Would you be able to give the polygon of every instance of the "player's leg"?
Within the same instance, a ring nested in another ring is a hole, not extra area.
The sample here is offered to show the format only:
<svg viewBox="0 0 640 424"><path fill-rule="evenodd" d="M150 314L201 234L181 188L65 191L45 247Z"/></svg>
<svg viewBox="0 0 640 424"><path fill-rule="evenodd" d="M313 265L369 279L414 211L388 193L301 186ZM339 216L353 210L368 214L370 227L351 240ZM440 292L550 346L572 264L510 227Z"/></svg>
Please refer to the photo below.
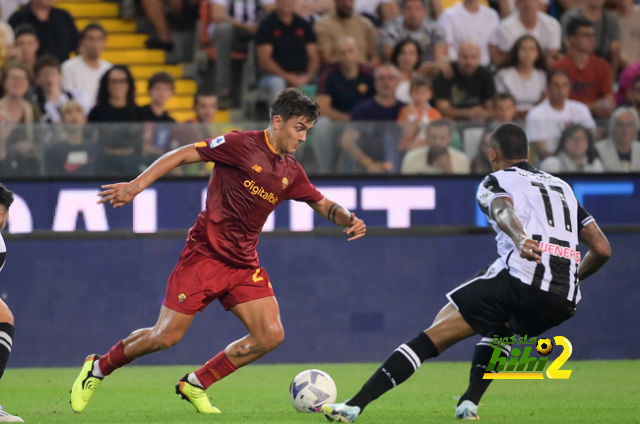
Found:
<svg viewBox="0 0 640 424"><path fill-rule="evenodd" d="M144 355L174 346L181 340L193 320L194 316L178 312L162 306L157 322L153 327L140 329L135 331L112 347L107 353L101 356L93 354L87 357L79 375L75 382L71 391L71 407L76 412L81 412L85 408L94 392L101 383L103 378L119 368Z"/></svg>
<svg viewBox="0 0 640 424"><path fill-rule="evenodd" d="M435 357L454 344L468 337L472 336L475 332L464 319L460 313L450 302L438 313L433 323L426 331L419 333L417 337L398 347L377 370L354 397L343 404L323 406L322 411L330 420L341 422L353 422L368 404L405 381L415 373L422 363L428 359Z"/></svg>
<svg viewBox="0 0 640 424"><path fill-rule="evenodd" d="M14 334L14 318L12 313L8 306L0 298L0 379L2 378L11 352Z"/></svg>

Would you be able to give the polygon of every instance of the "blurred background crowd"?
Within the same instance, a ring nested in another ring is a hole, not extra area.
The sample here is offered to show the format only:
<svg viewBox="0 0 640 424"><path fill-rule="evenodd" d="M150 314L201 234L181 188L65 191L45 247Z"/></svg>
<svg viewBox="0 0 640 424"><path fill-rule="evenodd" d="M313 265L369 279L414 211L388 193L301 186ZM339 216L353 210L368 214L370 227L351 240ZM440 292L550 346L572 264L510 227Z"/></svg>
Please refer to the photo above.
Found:
<svg viewBox="0 0 640 424"><path fill-rule="evenodd" d="M171 149L232 130L264 129L268 119L268 106L279 90L295 86L318 101L322 116L296 155L309 174L481 174L490 172L487 135L501 122L519 122L525 127L531 143L531 160L545 171L556 173L640 172L640 5L630 0L65 0L0 0L0 177L134 175ZM205 175L209 168L199 164L179 170L182 175Z"/></svg>

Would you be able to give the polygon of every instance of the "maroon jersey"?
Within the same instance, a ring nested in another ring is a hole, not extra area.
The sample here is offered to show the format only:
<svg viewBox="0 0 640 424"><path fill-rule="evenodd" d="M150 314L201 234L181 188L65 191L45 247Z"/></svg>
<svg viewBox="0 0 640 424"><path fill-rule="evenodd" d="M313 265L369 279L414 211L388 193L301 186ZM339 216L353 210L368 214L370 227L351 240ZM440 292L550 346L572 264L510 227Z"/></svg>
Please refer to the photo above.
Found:
<svg viewBox="0 0 640 424"><path fill-rule="evenodd" d="M195 144L196 149L203 160L216 162L210 178L205 210L200 213L196 222L189 232L187 243L189 247L210 257L236 267L259 268L259 262L256 250L259 235L270 213L283 201L287 199L314 203L323 199L323 195L311 184L303 169L294 157L288 154L280 156L268 144L266 131L249 131L245 132L232 132L214 139L209 139Z"/></svg>

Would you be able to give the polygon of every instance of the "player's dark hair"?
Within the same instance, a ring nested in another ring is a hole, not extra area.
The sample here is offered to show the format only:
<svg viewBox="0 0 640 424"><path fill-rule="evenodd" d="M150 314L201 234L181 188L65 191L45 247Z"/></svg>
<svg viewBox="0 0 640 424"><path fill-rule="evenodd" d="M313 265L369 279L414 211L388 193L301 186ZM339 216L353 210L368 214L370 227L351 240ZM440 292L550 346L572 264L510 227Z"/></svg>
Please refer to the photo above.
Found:
<svg viewBox="0 0 640 424"><path fill-rule="evenodd" d="M575 16L577 17L571 18L567 26L567 36L575 36L580 28L586 27L595 28L594 23L587 18L582 16Z"/></svg>
<svg viewBox="0 0 640 424"><path fill-rule="evenodd" d="M529 40L534 42L537 48L537 58L533 65L535 69L539 69L547 72L545 55L539 43L536 38L528 34L521 37L516 41L511 49L508 54L507 58L499 68L517 68L519 61L519 51L521 46L525 41Z"/></svg>
<svg viewBox="0 0 640 424"><path fill-rule="evenodd" d="M558 156L562 152L564 151L568 139L574 134L579 131L583 131L585 133L588 143L588 148L586 154L589 164L593 163L595 159L599 158L599 156L594 143L592 132L581 124L571 124L564 129L561 135L558 146L555 152L554 151L554 156Z"/></svg>
<svg viewBox="0 0 640 424"><path fill-rule="evenodd" d="M315 124L320 114L320 108L318 104L296 88L288 88L279 92L271 105L270 116L271 121L278 114L285 122L294 117L302 117L307 121Z"/></svg>
<svg viewBox="0 0 640 424"><path fill-rule="evenodd" d="M528 142L526 134L521 126L511 123L507 123L499 126L493 131L491 138L499 147L505 159L522 159L524 160L528 158Z"/></svg>
<svg viewBox="0 0 640 424"><path fill-rule="evenodd" d="M416 70L421 64L422 50L420 46L416 41L412 39L407 37L396 44L391 57L391 61L395 66L399 68L399 57L405 45L409 44L413 44L416 48L417 52L417 60L413 70Z"/></svg>
<svg viewBox="0 0 640 424"><path fill-rule="evenodd" d="M175 81L173 77L167 72L158 72L151 77L148 82L148 92L158 83L162 83L170 85L172 90L174 90Z"/></svg>
<svg viewBox="0 0 640 424"><path fill-rule="evenodd" d="M203 90L201 91L197 91L195 95L194 96L194 108L196 107L200 97L216 97L217 100L217 95L212 91L207 91Z"/></svg>
<svg viewBox="0 0 640 424"><path fill-rule="evenodd" d="M15 30L15 41L23 35L27 35L29 34L34 36L39 41L36 28L31 24L27 23L23 23L23 24L18 25Z"/></svg>
<svg viewBox="0 0 640 424"><path fill-rule="evenodd" d="M81 31L80 36L80 41L84 40L87 36L90 31L99 31L101 32L103 37L107 38L107 32L104 28L103 26L98 23L93 22L89 24Z"/></svg>
<svg viewBox="0 0 640 424"><path fill-rule="evenodd" d="M3 207L8 210L12 204L14 200L14 197L13 192L8 189L2 184L0 182L0 205L5 206Z"/></svg>
<svg viewBox="0 0 640 424"><path fill-rule="evenodd" d="M432 83L430 79L424 76L419 75L412 78L410 85L410 92L420 87L426 87L431 90L432 90Z"/></svg>
<svg viewBox="0 0 640 424"><path fill-rule="evenodd" d="M547 85L549 85L552 81L554 77L558 75L562 75L566 77L570 82L571 80L569 74L565 71L561 69L556 69L551 71L550 71L547 76Z"/></svg>
<svg viewBox="0 0 640 424"><path fill-rule="evenodd" d="M500 101L507 100L511 101L514 106L516 105L516 101L514 96L510 93L506 92L503 92L496 95L493 100L494 105L497 106L497 105Z"/></svg>
<svg viewBox="0 0 640 424"><path fill-rule="evenodd" d="M48 54L46 54L38 58L34 66L34 74L36 78L44 68L51 67L56 68L60 73L61 69L61 65L59 60L55 56Z"/></svg>

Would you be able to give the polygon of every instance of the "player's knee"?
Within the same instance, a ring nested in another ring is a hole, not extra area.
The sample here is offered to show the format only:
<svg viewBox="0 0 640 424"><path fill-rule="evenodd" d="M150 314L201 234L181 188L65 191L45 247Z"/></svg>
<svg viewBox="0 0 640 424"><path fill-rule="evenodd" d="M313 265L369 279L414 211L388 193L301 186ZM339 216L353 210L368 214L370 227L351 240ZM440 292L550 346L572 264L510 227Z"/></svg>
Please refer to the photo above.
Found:
<svg viewBox="0 0 640 424"><path fill-rule="evenodd" d="M269 326L263 331L259 338L260 342L266 350L271 351L277 348L284 340L284 330L281 325L277 325Z"/></svg>
<svg viewBox="0 0 640 424"><path fill-rule="evenodd" d="M154 332L152 336L154 340L154 344L161 350L167 349L172 347L178 344L181 340L184 334L180 332L170 331L162 331L160 332Z"/></svg>
<svg viewBox="0 0 640 424"><path fill-rule="evenodd" d="M3 302L1 303L0 304L0 323L7 323L13 325L14 325L14 317L11 311L7 305Z"/></svg>

